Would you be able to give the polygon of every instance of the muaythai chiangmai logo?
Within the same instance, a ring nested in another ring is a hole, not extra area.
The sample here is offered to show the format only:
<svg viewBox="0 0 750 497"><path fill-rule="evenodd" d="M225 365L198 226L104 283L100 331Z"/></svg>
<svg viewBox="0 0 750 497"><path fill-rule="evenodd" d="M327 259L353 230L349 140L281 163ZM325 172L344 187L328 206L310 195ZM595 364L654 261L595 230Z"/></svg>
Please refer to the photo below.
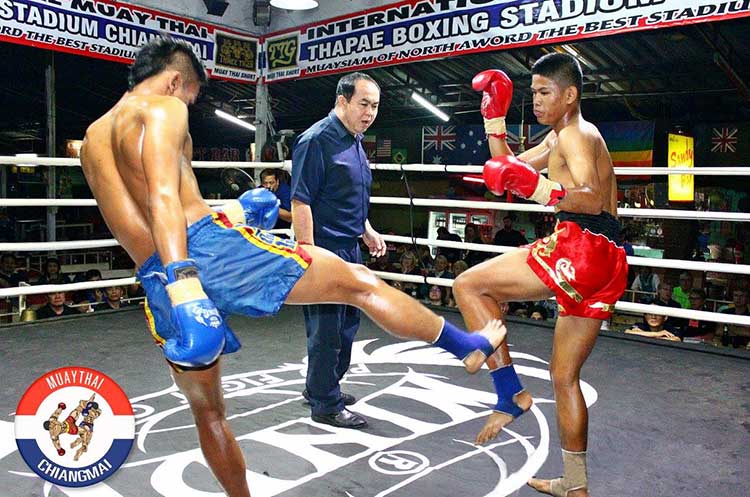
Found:
<svg viewBox="0 0 750 497"><path fill-rule="evenodd" d="M98 371L83 367L71 366L48 372L39 378L26 390L17 407L15 419L15 435L18 449L23 459L36 474L54 484L70 487L81 487L98 483L112 475L126 459L133 443L135 422L131 405L123 390L109 377Z"/></svg>

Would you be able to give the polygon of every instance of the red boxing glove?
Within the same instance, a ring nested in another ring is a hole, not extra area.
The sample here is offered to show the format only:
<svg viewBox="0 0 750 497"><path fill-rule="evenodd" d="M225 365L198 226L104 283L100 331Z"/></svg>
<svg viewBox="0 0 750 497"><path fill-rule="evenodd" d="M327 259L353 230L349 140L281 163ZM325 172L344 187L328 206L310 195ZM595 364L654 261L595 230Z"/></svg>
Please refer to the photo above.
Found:
<svg viewBox="0 0 750 497"><path fill-rule="evenodd" d="M505 190L509 190L515 194L544 205L551 206L558 204L565 196L566 190L561 184L550 180L542 175L528 164L511 155L493 157L484 164L483 176L488 189L497 195L502 195Z"/></svg>
<svg viewBox="0 0 750 497"><path fill-rule="evenodd" d="M472 87L477 91L482 91L483 95L481 105L481 113L484 118L485 130L488 135L503 139L506 137L505 118L512 99L513 87L513 83L505 73L501 70L491 69L479 73L472 79Z"/></svg>

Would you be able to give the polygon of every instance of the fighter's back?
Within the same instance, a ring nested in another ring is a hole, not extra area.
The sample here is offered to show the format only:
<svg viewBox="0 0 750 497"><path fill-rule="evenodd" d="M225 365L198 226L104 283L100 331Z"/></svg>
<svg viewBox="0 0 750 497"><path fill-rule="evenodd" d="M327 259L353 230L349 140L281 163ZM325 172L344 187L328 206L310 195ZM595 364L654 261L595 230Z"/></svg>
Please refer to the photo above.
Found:
<svg viewBox="0 0 750 497"><path fill-rule="evenodd" d="M81 161L84 173L106 223L116 238L138 265L147 259L155 250L148 218L149 192L143 158L144 140L151 140L156 149L165 148L176 141L165 135L163 144L159 139L159 131L147 130L147 126L156 127L155 121L180 120L179 114L184 111L185 127L187 118L185 105L174 97L155 95L125 95L113 108L88 127L81 152ZM176 140L179 150L173 151L165 150L165 156L172 152L178 154L179 168L175 173L179 175L179 195L189 224L210 210L201 199L189 161L192 150L189 133L176 131L179 135ZM167 129L164 134L173 133L174 129Z"/></svg>

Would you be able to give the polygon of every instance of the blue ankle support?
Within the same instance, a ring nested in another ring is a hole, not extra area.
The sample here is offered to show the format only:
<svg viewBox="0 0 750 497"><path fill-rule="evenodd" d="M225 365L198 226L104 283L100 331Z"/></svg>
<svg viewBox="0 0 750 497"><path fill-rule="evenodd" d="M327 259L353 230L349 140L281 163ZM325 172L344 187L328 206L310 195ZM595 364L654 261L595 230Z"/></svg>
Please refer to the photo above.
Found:
<svg viewBox="0 0 750 497"><path fill-rule="evenodd" d="M513 400L514 396L523 390L522 386L513 365L511 364L495 370L490 373L498 396L498 401L494 410L511 415L516 418L525 413Z"/></svg>
<svg viewBox="0 0 750 497"><path fill-rule="evenodd" d="M438 338L432 345L439 347L455 355L458 359L462 360L472 352L476 350L480 350L488 357L494 352L494 348L488 339L479 333L469 333L451 323L444 319L443 327Z"/></svg>

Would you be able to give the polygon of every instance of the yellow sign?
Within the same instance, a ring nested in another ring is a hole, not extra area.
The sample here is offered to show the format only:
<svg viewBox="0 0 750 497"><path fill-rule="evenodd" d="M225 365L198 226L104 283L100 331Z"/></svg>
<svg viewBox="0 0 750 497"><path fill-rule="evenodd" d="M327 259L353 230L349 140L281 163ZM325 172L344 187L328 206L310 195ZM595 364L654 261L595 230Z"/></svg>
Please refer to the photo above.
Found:
<svg viewBox="0 0 750 497"><path fill-rule="evenodd" d="M668 138L668 168L694 168L694 141L693 137L669 133ZM668 197L669 201L679 201L694 202L694 175L690 174L681 174L679 175L669 175L668 182Z"/></svg>

